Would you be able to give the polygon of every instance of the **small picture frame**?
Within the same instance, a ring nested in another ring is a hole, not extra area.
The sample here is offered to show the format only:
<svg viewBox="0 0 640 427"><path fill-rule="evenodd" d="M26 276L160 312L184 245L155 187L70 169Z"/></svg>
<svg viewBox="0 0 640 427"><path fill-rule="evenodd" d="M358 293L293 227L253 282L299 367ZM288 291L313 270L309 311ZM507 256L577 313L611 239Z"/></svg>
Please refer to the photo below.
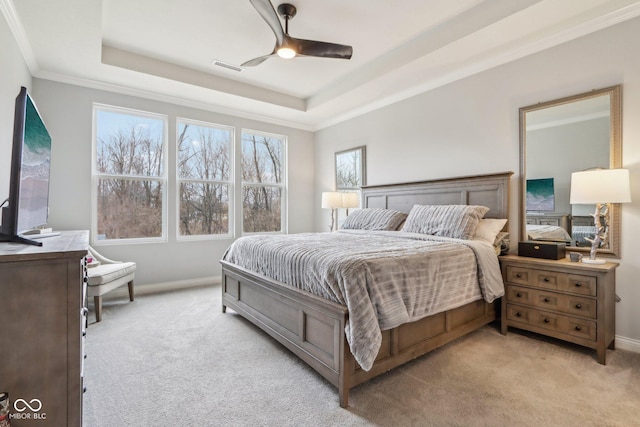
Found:
<svg viewBox="0 0 640 427"><path fill-rule="evenodd" d="M366 151L364 145L335 153L335 179L337 191L352 190L359 190L362 186L366 185L366 163L365 159Z"/></svg>

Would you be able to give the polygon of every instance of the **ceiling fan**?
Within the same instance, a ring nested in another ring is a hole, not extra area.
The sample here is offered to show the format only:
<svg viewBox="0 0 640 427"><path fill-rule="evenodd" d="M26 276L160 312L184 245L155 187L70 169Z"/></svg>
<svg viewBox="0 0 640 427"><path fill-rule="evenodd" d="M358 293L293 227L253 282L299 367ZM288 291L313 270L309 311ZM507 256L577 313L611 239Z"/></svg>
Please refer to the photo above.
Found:
<svg viewBox="0 0 640 427"><path fill-rule="evenodd" d="M250 0L251 4L268 24L276 36L276 44L272 53L252 59L242 64L242 67L256 66L260 64L270 57L276 55L285 58L292 58L296 56L307 56L328 58L349 59L351 58L353 50L351 46L337 44L325 42L300 39L289 36L288 31L288 23L296 14L296 7L287 3L280 4L277 9L277 13L269 0ZM283 29L277 14L280 14L285 19L285 28Z"/></svg>

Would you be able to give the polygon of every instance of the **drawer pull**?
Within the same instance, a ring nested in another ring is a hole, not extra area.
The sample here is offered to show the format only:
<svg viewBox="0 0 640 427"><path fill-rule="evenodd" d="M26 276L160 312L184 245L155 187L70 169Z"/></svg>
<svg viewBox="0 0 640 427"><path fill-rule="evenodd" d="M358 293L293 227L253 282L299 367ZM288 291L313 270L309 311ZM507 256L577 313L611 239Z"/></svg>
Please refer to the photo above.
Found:
<svg viewBox="0 0 640 427"><path fill-rule="evenodd" d="M544 298L544 302L549 303L550 302L550 298L546 297Z"/></svg>
<svg viewBox="0 0 640 427"><path fill-rule="evenodd" d="M575 330L577 331L581 331L582 330L581 326L575 326Z"/></svg>
<svg viewBox="0 0 640 427"><path fill-rule="evenodd" d="M545 318L544 321L544 323L550 323L550 320L547 318Z"/></svg>
<svg viewBox="0 0 640 427"><path fill-rule="evenodd" d="M575 305L576 310L577 309L581 309L582 308L582 304L579 303Z"/></svg>
<svg viewBox="0 0 640 427"><path fill-rule="evenodd" d="M582 283L580 282L576 282L575 285L575 287L581 287L582 285Z"/></svg>
<svg viewBox="0 0 640 427"><path fill-rule="evenodd" d="M517 273L516 276L518 278L522 278L522 274L521 273Z"/></svg>
<svg viewBox="0 0 640 427"><path fill-rule="evenodd" d="M548 282L551 280L547 277L546 276L543 280L545 281L543 282Z"/></svg>
<svg viewBox="0 0 640 427"><path fill-rule="evenodd" d="M522 295L519 291L517 294L516 292L516 297L521 298L522 296Z"/></svg>
<svg viewBox="0 0 640 427"><path fill-rule="evenodd" d="M522 313L520 312L516 312L516 316L518 317L522 317Z"/></svg>

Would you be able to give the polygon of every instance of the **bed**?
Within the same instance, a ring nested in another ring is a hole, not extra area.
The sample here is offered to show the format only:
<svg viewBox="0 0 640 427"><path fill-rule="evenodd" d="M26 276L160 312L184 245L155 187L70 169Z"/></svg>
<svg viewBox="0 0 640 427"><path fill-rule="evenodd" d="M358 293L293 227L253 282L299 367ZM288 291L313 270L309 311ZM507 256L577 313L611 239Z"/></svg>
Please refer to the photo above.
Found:
<svg viewBox="0 0 640 427"><path fill-rule="evenodd" d="M424 354L495 320L496 316L495 302L489 302L484 298L476 299L453 308L382 330L373 358L369 360L357 353L367 369L361 367L351 350L349 340L353 324L347 304L342 304L290 285L227 260L222 259L222 311L230 308L256 325L285 346L338 388L339 402L342 407L347 407L349 390L365 381ZM414 205L480 205L490 208L483 218L508 218L509 173L496 174L391 185L369 186L363 188L363 207L378 208L409 212ZM413 245L393 241L398 245ZM352 317L360 317L354 310Z"/></svg>

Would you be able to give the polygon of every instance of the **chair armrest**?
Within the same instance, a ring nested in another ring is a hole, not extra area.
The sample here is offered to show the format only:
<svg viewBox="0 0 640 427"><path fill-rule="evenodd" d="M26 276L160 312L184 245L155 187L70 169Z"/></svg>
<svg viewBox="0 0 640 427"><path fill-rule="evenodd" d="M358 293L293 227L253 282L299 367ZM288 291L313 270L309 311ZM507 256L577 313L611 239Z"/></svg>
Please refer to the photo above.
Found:
<svg viewBox="0 0 640 427"><path fill-rule="evenodd" d="M91 256L102 264L111 264L122 263L122 261L118 261L112 260L100 254L94 249L90 246L89 245L88 250L88 251Z"/></svg>

